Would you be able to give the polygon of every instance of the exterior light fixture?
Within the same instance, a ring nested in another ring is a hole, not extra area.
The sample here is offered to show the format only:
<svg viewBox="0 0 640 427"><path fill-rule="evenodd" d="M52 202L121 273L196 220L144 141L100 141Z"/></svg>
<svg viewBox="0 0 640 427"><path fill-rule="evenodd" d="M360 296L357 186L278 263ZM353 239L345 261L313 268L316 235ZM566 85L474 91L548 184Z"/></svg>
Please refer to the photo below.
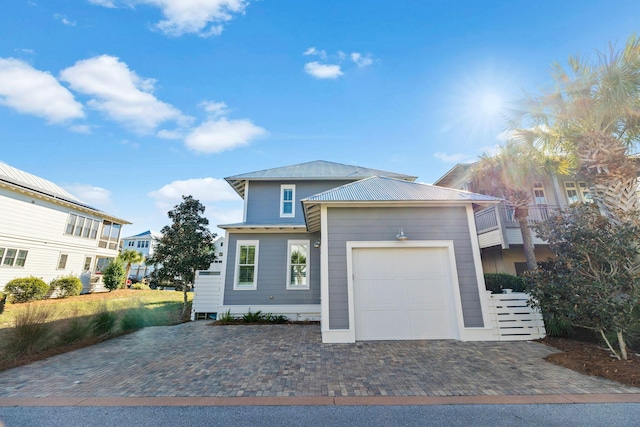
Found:
<svg viewBox="0 0 640 427"><path fill-rule="evenodd" d="M399 232L396 237L397 240L402 241L407 240L409 239L407 235L404 234L403 229L404 228L400 228Z"/></svg>
<svg viewBox="0 0 640 427"><path fill-rule="evenodd" d="M317 249L318 248L320 248L321 244L320 240L316 240L313 245L313 247Z"/></svg>

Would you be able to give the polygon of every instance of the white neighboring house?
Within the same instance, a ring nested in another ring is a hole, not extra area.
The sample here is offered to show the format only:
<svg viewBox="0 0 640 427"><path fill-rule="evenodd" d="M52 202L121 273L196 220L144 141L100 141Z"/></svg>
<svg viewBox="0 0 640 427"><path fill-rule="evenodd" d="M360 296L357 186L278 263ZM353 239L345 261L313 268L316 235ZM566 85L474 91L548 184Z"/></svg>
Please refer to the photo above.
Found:
<svg viewBox="0 0 640 427"><path fill-rule="evenodd" d="M225 252L226 254L225 240L224 236L218 236L214 241L216 254L216 258L210 266L208 270L221 272L225 261Z"/></svg>
<svg viewBox="0 0 640 427"><path fill-rule="evenodd" d="M154 254L154 250L155 242L161 238L162 234L148 229L147 231L131 236L123 238L122 250L135 250L143 255L147 259ZM145 277L149 276L154 269L153 265L147 266L144 262L139 264L132 264L129 276L130 279L134 279L141 280Z"/></svg>
<svg viewBox="0 0 640 427"><path fill-rule="evenodd" d="M101 272L118 254L121 226L132 223L108 214L84 203L54 183L0 162L0 291L13 278L36 276L48 283L56 277L71 275L80 277L83 283L83 293L104 289L102 282Z"/></svg>

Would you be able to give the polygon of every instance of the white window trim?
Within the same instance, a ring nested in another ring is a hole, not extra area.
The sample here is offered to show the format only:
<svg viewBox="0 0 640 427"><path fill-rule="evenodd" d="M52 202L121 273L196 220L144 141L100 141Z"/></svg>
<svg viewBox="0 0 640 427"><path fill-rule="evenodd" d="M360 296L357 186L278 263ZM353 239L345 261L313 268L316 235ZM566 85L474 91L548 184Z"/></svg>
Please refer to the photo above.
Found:
<svg viewBox="0 0 640 427"><path fill-rule="evenodd" d="M310 240L288 240L287 261L287 273L286 290L310 290L310 267L309 263L310 259ZM307 249L306 260L306 275L307 280L305 285L291 285L291 249L292 245L306 245Z"/></svg>
<svg viewBox="0 0 640 427"><path fill-rule="evenodd" d="M295 184L282 184L280 191L280 217L285 218L295 217L296 194L295 193L296 191ZM291 202L292 206L292 212L289 214L284 213L284 190L292 190L292 198Z"/></svg>
<svg viewBox="0 0 640 427"><path fill-rule="evenodd" d="M235 264L234 285L233 290L257 290L258 269L259 261L259 240L238 240L236 244ZM253 286L239 285L239 273L240 267L239 263L240 259L240 246L255 246L254 282Z"/></svg>

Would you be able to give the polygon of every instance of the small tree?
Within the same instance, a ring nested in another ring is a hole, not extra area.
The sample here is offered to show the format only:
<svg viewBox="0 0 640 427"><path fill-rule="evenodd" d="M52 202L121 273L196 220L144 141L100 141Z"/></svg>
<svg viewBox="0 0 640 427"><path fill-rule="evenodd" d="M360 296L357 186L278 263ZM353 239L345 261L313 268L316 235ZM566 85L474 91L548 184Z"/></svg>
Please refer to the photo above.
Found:
<svg viewBox="0 0 640 427"><path fill-rule="evenodd" d="M162 236L157 242L153 256L148 259L147 263L155 266L154 278L159 281L168 280L179 283L182 287L184 300L182 316L184 318L186 314L187 304L187 293L195 278L195 271L199 269L206 269L215 259L215 246L213 242L215 236L208 228L209 221L201 215L206 211L204 206L190 195L183 197L183 202L167 213L173 223L161 229Z"/></svg>
<svg viewBox="0 0 640 427"><path fill-rule="evenodd" d="M103 272L103 281L106 288L110 291L117 289L122 283L124 279L126 274L124 264L120 258L116 258L109 263Z"/></svg>
<svg viewBox="0 0 640 427"><path fill-rule="evenodd" d="M636 242L640 229L633 217L619 214L620 223L614 223L602 215L596 205L574 205L536 228L537 236L547 241L556 258L542 264L541 268L528 274L533 304L539 306L548 319L568 319L573 325L595 330L602 336L611 351L620 358L609 342L606 333L616 333L622 359L627 359L625 335L635 320L633 311L640 301L640 277L636 267L640 250Z"/></svg>
<svg viewBox="0 0 640 427"><path fill-rule="evenodd" d="M129 277L130 272L132 265L141 263L145 262L145 257L139 252L133 249L127 249L122 252L119 257L123 262L125 266L126 273L121 287L126 287L126 281Z"/></svg>

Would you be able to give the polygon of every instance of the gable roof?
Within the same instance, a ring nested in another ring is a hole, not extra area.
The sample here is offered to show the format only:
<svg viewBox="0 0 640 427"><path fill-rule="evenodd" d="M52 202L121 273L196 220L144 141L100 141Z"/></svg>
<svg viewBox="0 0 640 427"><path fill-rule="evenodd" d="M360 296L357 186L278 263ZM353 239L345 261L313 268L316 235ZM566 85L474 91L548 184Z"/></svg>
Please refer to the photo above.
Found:
<svg viewBox="0 0 640 427"><path fill-rule="evenodd" d="M351 165L318 160L304 163L246 173L225 178L225 179L234 189L240 196L244 198L245 181L253 181L260 180L265 181L291 179L294 180L331 180L348 179L354 181L373 176L386 176L408 181L414 181L417 177L408 175Z"/></svg>
<svg viewBox="0 0 640 427"><path fill-rule="evenodd" d="M114 217L98 209L86 204L59 186L45 179L26 172L11 166L0 161L0 186L15 191L26 194L55 203L73 208L108 220L122 224L132 224L125 220Z"/></svg>
<svg viewBox="0 0 640 427"><path fill-rule="evenodd" d="M421 183L409 182L392 178L375 176L351 183L317 194L301 200L309 232L319 231L320 225L320 204L325 203L394 203L406 202L411 203L437 202L451 204L465 204L469 203L480 204L490 204L499 203L501 199L495 197Z"/></svg>
<svg viewBox="0 0 640 427"><path fill-rule="evenodd" d="M434 185L439 186L445 187L449 187L456 181L460 179L466 175L469 170L475 163L458 163L435 182Z"/></svg>
<svg viewBox="0 0 640 427"><path fill-rule="evenodd" d="M137 238L148 237L150 237L154 239L158 239L162 237L162 234L158 232L150 230L148 230L141 233L134 235L122 238L122 240L129 240Z"/></svg>

